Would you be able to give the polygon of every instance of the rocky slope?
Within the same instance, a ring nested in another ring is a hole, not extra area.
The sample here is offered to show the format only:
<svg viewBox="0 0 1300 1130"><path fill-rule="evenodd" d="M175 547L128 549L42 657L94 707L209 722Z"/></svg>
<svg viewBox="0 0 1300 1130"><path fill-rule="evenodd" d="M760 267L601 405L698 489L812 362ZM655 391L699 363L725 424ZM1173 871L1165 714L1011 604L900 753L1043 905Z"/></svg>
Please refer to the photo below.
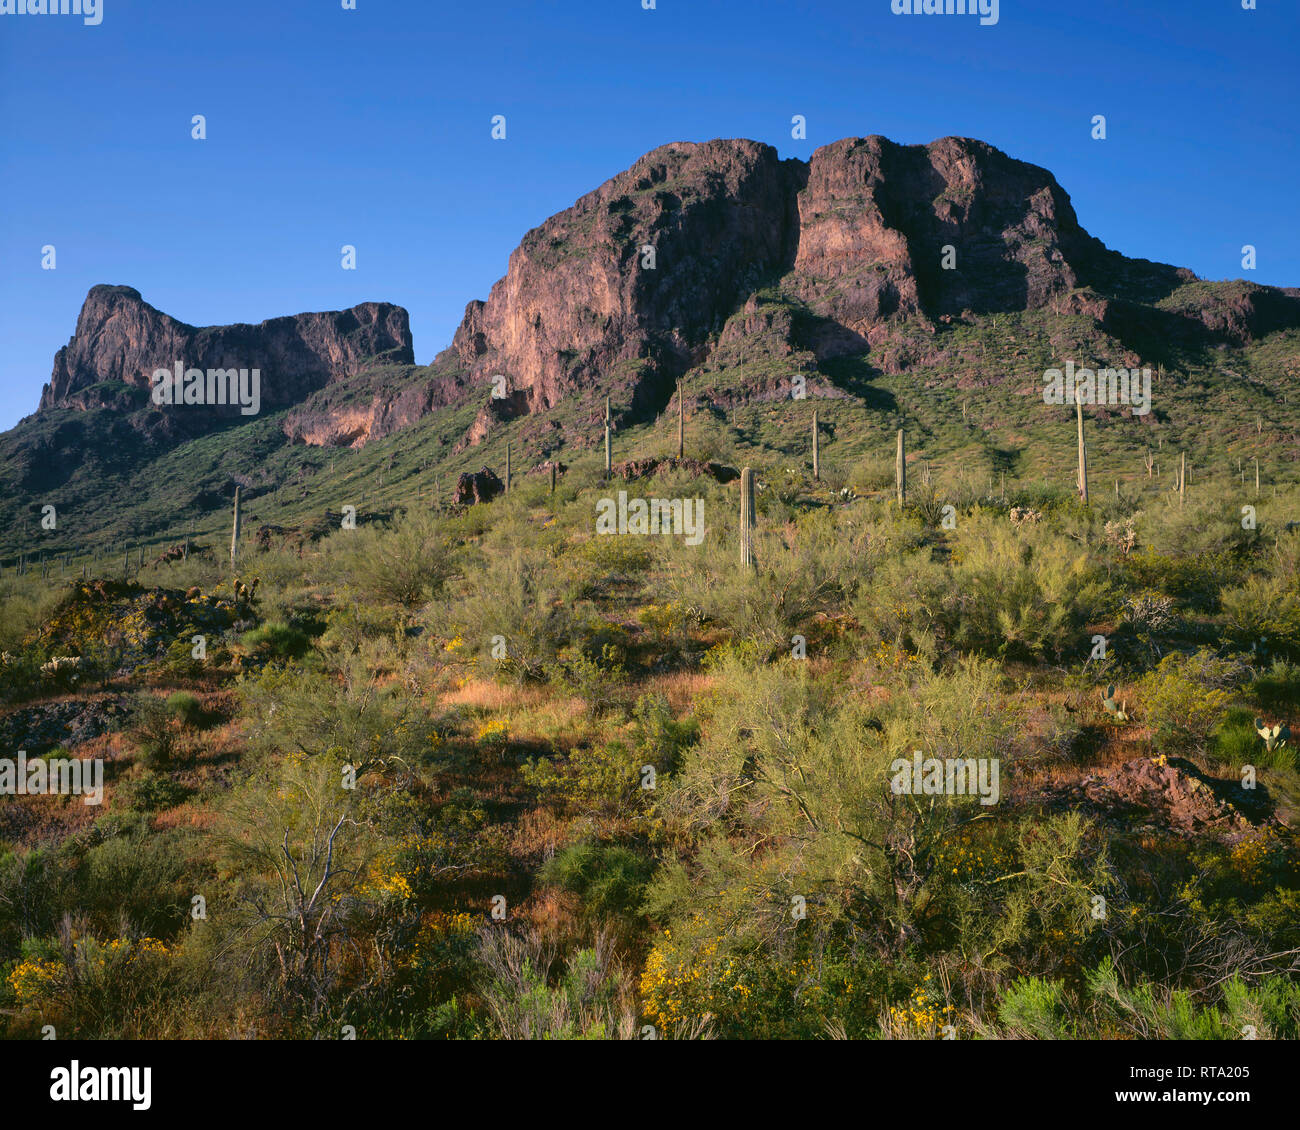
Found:
<svg viewBox="0 0 1300 1130"><path fill-rule="evenodd" d="M1114 365L1169 364L1300 326L1299 292L1245 283L1208 283L1179 268L1123 257L1087 234L1053 175L978 141L952 137L909 147L872 137L839 141L815 151L809 161L782 160L771 146L743 139L661 146L525 236L485 301L471 301L450 346L428 367L415 366L406 310L386 303L278 318L259 324L195 328L154 309L129 287L96 286L88 295L72 339L58 354L38 412L0 439L0 498L17 507L66 483L70 476L130 475L163 453L220 428L251 425L238 411L161 410L149 402L150 373L181 360L188 368L260 368L262 417L280 412L249 449L272 442L357 449L426 420L456 419L452 452L474 446L511 418L535 417L518 437L544 459L567 445L594 443L607 394L620 425L650 420L667 402L677 379L689 374L692 398L717 411L788 396L790 374L803 371L816 395L875 403L836 367L841 358L863 359L867 373L900 374L925 369L924 390L940 380L965 389L1013 381L1018 397L1038 386L1044 360L1070 349ZM1027 311L1061 318L1068 334L1040 321L1038 353L991 321Z"/></svg>

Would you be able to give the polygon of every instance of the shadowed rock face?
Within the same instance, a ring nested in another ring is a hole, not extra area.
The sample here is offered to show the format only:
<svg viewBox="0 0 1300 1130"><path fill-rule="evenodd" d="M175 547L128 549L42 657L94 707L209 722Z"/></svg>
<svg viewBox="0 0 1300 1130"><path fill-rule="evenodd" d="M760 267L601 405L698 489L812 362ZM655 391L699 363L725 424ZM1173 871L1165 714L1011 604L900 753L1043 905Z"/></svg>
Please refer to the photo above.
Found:
<svg viewBox="0 0 1300 1130"><path fill-rule="evenodd" d="M151 388L151 373L181 361L186 368L260 369L262 403L268 410L295 404L320 387L357 374L365 360L379 356L401 363L413 363L412 343L406 310L386 303L365 303L341 312L299 314L260 323L201 328L191 327L151 307L130 287L96 286L87 294L73 338L56 355L51 379L43 391L40 408L70 407L87 409L107 405L118 392L94 387L104 382L120 382L146 391Z"/></svg>

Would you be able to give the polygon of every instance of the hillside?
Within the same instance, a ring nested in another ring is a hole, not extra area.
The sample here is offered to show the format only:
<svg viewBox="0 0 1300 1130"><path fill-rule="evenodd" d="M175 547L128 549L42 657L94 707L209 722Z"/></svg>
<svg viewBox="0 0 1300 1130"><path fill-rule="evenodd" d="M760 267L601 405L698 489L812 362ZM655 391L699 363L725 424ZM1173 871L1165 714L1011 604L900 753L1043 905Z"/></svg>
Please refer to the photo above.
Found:
<svg viewBox="0 0 1300 1130"><path fill-rule="evenodd" d="M402 309L378 303L236 327L185 327L127 288L94 288L38 409L0 443L0 1039L120 1039L505 1039L1234 1040L1300 1039L1300 477L1297 295L1124 258L1086 235L1050 174L962 138L908 148L874 138L828 145L804 165L750 141L664 146L525 237L488 299L471 304L450 348L418 366ZM263 372L262 407L152 402L151 372L174 362ZM1052 401L1050 375L1125 369L1129 396Z"/></svg>
<svg viewBox="0 0 1300 1130"><path fill-rule="evenodd" d="M488 463L500 470L509 441L517 467L575 458L601 444L605 397L610 398L620 455L635 456L654 446L650 428L683 380L699 455L799 454L808 422L788 398L798 376L829 426L827 456L846 481L889 453L889 437L900 424L915 428L924 459L971 472L1068 483L1068 412L1041 404L1044 370L1065 364L1153 369L1153 410L1139 417L1127 406L1089 406L1101 432L1097 469L1108 478L1134 479L1147 447L1186 449L1196 467L1226 473L1258 455L1282 476L1297 457L1300 300L1291 290L1198 280L1187 270L1122 257L1088 235L1051 174L974 140L947 137L928 146L900 146L874 136L819 148L808 162L781 160L771 147L742 140L663 146L525 236L487 300L470 302L453 342L430 366L415 366L405 310L385 304L277 319L256 326L190 328L154 309L129 287L94 287L70 343L59 351L38 411L0 439L0 561L31 553L77 557L123 543L153 549L216 526L240 484L258 519L281 525L345 504L390 505L411 493L449 500L455 476ZM265 392L256 417L232 408L150 403L150 372L183 359L188 367L260 367ZM40 527L41 506L53 504L66 520L54 531Z"/></svg>

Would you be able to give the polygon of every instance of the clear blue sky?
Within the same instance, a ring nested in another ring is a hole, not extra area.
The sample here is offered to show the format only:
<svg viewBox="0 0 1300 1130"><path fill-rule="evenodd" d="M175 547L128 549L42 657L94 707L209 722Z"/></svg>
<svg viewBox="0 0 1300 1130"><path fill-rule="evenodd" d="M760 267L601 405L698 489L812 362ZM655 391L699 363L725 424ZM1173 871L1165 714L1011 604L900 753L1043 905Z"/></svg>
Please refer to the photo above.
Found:
<svg viewBox="0 0 1300 1130"><path fill-rule="evenodd" d="M1240 246L1258 246L1257 282L1300 286L1300 149L1295 142L1300 6L1293 0L1259 0L1259 11L1242 11L1241 0L1003 0L995 27L961 16L893 16L889 0L662 0L649 12L636 0L443 3L436 0L359 0L353 12L336 0L103 0L103 23L88 28L75 16L0 15L0 428L34 410L55 351L68 340L86 290L97 282L134 285L152 305L196 325L248 321L382 298L410 309L417 361L425 362L448 343L469 298L485 297L523 233L656 146L670 141L749 136L797 157L840 137L878 133L908 144L953 134L977 137L1055 172L1090 232L1124 253L1185 265L1208 278L1241 277ZM358 270L340 270L341 245L357 246ZM1109 140L1091 140L1090 118L1107 115ZM208 140L191 140L191 115L206 114ZM507 115L507 141L490 140L490 118ZM807 116L808 140L791 140L791 115ZM57 247L57 270L41 270L40 247Z"/></svg>

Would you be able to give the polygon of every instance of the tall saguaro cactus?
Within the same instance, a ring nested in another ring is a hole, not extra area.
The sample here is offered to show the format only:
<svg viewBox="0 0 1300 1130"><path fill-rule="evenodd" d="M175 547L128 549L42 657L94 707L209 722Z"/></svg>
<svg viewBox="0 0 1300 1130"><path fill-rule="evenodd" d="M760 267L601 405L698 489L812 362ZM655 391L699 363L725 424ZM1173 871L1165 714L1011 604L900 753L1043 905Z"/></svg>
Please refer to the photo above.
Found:
<svg viewBox="0 0 1300 1130"><path fill-rule="evenodd" d="M511 444L508 442L506 446L504 486L506 495L510 492L511 484Z"/></svg>
<svg viewBox="0 0 1300 1130"><path fill-rule="evenodd" d="M1183 506L1185 502L1186 474L1186 458L1185 453L1180 453L1180 460L1178 481L1179 506Z"/></svg>
<svg viewBox="0 0 1300 1130"><path fill-rule="evenodd" d="M1087 456L1086 442L1084 430L1081 395L1076 395L1077 429L1078 464L1078 487L1081 499L1085 505L1089 502Z"/></svg>
<svg viewBox="0 0 1300 1130"><path fill-rule="evenodd" d="M897 500L900 507L906 504L906 471L905 438L904 429L899 429L897 435L896 462L896 486Z"/></svg>
<svg viewBox="0 0 1300 1130"><path fill-rule="evenodd" d="M678 431L677 458L680 462L684 457L684 393L683 382L679 380L677 388L678 412Z"/></svg>
<svg viewBox="0 0 1300 1130"><path fill-rule="evenodd" d="M549 466L549 480L550 494L554 494L556 489L557 475L557 464L553 459Z"/></svg>
<svg viewBox="0 0 1300 1130"><path fill-rule="evenodd" d="M740 482L740 562L742 566L750 566L754 564L752 537L754 525L754 471L747 466L742 472Z"/></svg>
<svg viewBox="0 0 1300 1130"><path fill-rule="evenodd" d="M611 419L610 412L610 400L607 395L605 405L604 434L604 457L605 461L604 474L606 481L612 477Z"/></svg>
<svg viewBox="0 0 1300 1130"><path fill-rule="evenodd" d="M812 454L813 474L814 480L820 481L819 442L819 433L818 414L815 408L812 415Z"/></svg>
<svg viewBox="0 0 1300 1130"><path fill-rule="evenodd" d="M232 569L236 562L237 549L241 526L240 486L237 484L234 499L232 535L230 554Z"/></svg>

